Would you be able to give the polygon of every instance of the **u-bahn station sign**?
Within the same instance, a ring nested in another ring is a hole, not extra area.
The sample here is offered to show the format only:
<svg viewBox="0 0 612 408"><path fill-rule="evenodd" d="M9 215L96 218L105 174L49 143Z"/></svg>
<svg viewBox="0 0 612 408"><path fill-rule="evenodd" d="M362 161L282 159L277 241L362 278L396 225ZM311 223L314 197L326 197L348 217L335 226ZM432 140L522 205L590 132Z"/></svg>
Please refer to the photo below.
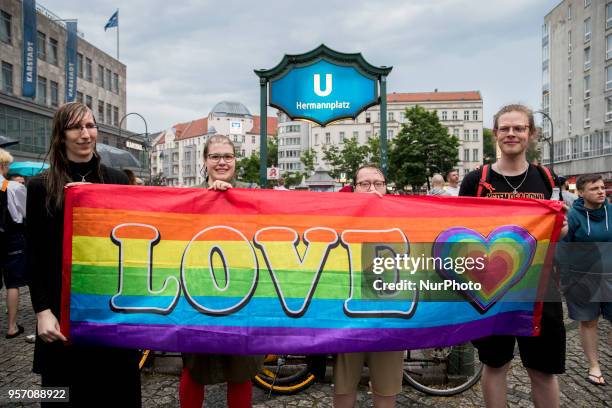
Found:
<svg viewBox="0 0 612 408"><path fill-rule="evenodd" d="M269 70L256 70L257 75L269 81L269 105L281 110L294 120L308 120L323 126L331 122L348 118L356 118L358 114L369 107L379 103L379 80L391 71L391 67L376 67L368 63L360 53L349 54L337 52L321 44L318 48L304 54L294 55L286 55L277 66Z"/></svg>

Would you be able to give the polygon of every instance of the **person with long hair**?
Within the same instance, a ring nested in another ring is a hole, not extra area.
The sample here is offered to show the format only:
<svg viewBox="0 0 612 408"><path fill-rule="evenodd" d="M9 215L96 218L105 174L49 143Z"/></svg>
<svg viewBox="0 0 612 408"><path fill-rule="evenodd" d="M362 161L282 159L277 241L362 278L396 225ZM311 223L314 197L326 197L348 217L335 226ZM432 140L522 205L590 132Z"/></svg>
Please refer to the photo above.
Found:
<svg viewBox="0 0 612 408"><path fill-rule="evenodd" d="M244 408L251 407L252 395L252 385L251 380L259 370L263 361L263 356L251 356L208 354L183 353L183 369L179 385L179 396L181 408L201 408L205 398L205 385L227 382L227 407L232 408ZM205 163L205 180L201 187L219 191L225 191L233 187L247 187L245 184L235 181L235 147L228 137L221 135L214 135L207 140L203 152Z"/></svg>
<svg viewBox="0 0 612 408"><path fill-rule="evenodd" d="M32 303L37 319L37 337L35 343L33 371L41 375L41 386L46 387L69 387L69 406L106 406L141 407L140 374L138 368L138 351L132 350L70 344L60 329L61 312L60 301L63 282L62 277L64 198L66 188L80 183L129 184L125 174L102 165L96 150L97 126L91 110L83 103L73 102L62 105L55 113L48 156L51 167L39 175L30 179L28 183L26 236L28 249L27 264L30 280L30 291Z"/></svg>

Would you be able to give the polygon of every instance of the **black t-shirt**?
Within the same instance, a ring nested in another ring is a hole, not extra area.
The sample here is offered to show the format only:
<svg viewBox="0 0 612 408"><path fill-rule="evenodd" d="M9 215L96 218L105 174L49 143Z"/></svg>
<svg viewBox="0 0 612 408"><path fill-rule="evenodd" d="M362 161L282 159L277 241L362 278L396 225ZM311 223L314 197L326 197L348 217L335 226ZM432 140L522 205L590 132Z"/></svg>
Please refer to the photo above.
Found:
<svg viewBox="0 0 612 408"><path fill-rule="evenodd" d="M481 196L485 197L510 199L511 198L524 198L549 199L551 195L552 191L549 181L545 179L545 175L533 165L528 167L526 179L525 173L515 176L506 176L507 182L502 175L496 172L489 165L489 174L488 181L494 189L492 192L483 187L483 191ZM471 172L465 176L461 184L460 189L459 196L471 196L476 197L482 173L482 168ZM520 185L515 195L513 189L509 184L515 187ZM525 179L524 183L520 184Z"/></svg>

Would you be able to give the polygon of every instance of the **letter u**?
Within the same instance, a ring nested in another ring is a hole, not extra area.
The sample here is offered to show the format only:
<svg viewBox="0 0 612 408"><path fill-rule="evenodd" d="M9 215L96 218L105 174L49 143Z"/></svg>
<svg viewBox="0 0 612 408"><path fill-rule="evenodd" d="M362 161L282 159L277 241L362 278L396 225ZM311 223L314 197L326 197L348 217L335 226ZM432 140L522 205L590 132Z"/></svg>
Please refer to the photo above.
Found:
<svg viewBox="0 0 612 408"><path fill-rule="evenodd" d="M324 97L330 95L332 91L332 74L325 74L325 90L321 92L320 79L320 74L314 74L314 92L319 96Z"/></svg>

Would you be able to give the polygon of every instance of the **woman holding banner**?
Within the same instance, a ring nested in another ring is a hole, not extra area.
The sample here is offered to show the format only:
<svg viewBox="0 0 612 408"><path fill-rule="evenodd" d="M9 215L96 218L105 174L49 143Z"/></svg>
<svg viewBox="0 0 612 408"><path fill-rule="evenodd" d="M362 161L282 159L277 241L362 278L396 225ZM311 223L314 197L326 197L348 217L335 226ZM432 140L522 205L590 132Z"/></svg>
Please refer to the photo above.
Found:
<svg viewBox="0 0 612 408"><path fill-rule="evenodd" d="M201 407L204 401L205 385L218 383L227 382L227 407L232 408L242 408L251 407L252 393L252 385L251 380L259 370L263 361L263 356L248 356L183 353L183 369L179 386L180 407L184 408ZM209 138L204 146L205 174L206 181L200 186L212 190L225 191L233 187L245 187L247 186L234 180L235 174L235 147L228 137L221 135L216 135Z"/></svg>
<svg viewBox="0 0 612 408"><path fill-rule="evenodd" d="M102 165L96 150L97 126L91 110L85 104L75 102L62 105L54 116L49 154L50 168L28 182L26 235L28 250L28 270L31 281L30 288L32 304L37 317L37 336L35 344L33 371L41 375L42 387L69 387L69 406L90 406L94 405L132 407L141 407L140 374L138 368L139 353L135 350L71 345L60 329L61 309L64 212L64 192L66 187L84 183L128 184L127 177L121 172Z"/></svg>

